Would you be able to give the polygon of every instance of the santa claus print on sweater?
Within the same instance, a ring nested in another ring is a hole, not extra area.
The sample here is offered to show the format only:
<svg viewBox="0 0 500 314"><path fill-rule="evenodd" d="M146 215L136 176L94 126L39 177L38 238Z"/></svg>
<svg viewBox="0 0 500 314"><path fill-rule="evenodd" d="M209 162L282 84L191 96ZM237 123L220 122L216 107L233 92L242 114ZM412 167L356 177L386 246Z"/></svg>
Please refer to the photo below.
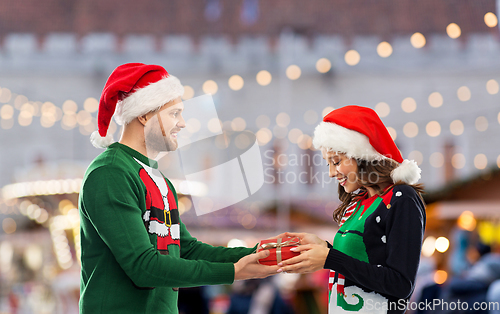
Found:
<svg viewBox="0 0 500 314"><path fill-rule="evenodd" d="M180 246L180 235L179 214L175 198L165 179L158 169L155 169L145 164L134 158L142 167L139 171L139 175L146 187L146 211L143 215L143 220L149 233L157 235L157 249L161 254L168 255L168 245L173 244Z"/></svg>

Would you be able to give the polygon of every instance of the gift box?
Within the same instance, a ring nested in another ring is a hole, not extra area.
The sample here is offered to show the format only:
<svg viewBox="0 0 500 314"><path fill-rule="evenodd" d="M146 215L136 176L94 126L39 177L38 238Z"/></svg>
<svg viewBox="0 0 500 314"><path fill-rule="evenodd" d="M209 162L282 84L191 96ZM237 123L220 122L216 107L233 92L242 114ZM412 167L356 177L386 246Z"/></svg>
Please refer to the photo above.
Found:
<svg viewBox="0 0 500 314"><path fill-rule="evenodd" d="M257 248L257 252L260 252L262 250L269 250L271 254L267 257L259 260L259 263L265 265L276 265L282 261L286 260L299 255L300 253L289 251L291 249L300 245L300 239L296 237L292 238L284 238L261 240Z"/></svg>

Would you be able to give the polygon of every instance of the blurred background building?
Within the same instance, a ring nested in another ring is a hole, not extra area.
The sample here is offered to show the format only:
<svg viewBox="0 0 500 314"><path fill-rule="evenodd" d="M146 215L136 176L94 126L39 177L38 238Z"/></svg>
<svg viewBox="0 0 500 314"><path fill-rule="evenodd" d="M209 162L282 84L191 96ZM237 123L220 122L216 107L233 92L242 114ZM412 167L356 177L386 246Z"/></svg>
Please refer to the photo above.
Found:
<svg viewBox="0 0 500 314"><path fill-rule="evenodd" d="M458 1L323 1L195 0L173 1L69 1L0 0L0 224L0 313L72 313L77 311L79 276L78 192L87 164L102 151L91 146L88 136L95 130L98 100L106 79L115 67L126 62L160 63L185 85L184 99L212 93L222 127L227 132L248 130L256 135L263 158L265 185L256 193L244 201L213 213L197 217L187 194L180 197L181 218L195 237L216 245L250 245L285 230L310 231L331 240L337 229L331 218L338 203L336 182L328 178L326 164L311 146L314 128L329 111L352 103L376 109L405 157L416 160L422 169L422 180L428 192L428 223L423 255L431 283L444 287L451 277L471 268L481 255L478 245L488 246L494 251L500 241L500 139L500 65L499 0ZM284 301L300 313L326 310L326 278L320 273L307 277L282 276L272 282L278 287ZM211 313L226 313L230 307L229 287L203 289ZM198 131L199 125L220 122L191 120L181 135L187 138ZM243 294L259 289L257 284L234 288ZM115 139L119 139L119 127L112 123ZM200 163L210 162L201 155Z"/></svg>

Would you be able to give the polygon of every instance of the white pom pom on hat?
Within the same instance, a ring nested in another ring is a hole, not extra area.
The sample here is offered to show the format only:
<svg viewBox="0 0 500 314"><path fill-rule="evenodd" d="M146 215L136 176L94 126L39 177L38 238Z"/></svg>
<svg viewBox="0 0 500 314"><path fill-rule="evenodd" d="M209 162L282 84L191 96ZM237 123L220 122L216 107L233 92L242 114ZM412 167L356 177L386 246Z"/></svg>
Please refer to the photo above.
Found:
<svg viewBox="0 0 500 314"><path fill-rule="evenodd" d="M394 142L387 129L374 110L364 107L354 105L350 105L332 111L324 117L323 121L317 126L314 133L313 144L317 149L325 149L345 153L348 157L370 161L381 160L389 158L400 164L391 173L392 182L403 182L407 184L413 184L417 183L421 176L421 170L415 161L403 159L401 153Z"/></svg>
<svg viewBox="0 0 500 314"><path fill-rule="evenodd" d="M114 114L117 123L121 125L130 123L134 119L142 115L160 108L167 103L183 95L184 89L182 85L178 79L167 72L163 67L156 65L148 65L140 63L128 63L119 66L112 72L107 81L102 92L99 104L98 121L98 131L92 133L91 137L91 141L94 146L98 148L105 148L113 143L113 139L112 134L108 134L109 125Z"/></svg>

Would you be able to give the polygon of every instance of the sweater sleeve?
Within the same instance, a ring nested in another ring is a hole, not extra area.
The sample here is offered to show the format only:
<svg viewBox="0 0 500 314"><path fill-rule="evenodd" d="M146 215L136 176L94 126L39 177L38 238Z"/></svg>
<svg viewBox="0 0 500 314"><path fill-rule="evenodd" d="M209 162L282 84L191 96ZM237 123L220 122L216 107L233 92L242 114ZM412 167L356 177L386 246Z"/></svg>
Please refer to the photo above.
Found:
<svg viewBox="0 0 500 314"><path fill-rule="evenodd" d="M151 243L143 223L139 205L141 189L139 184L133 176L121 170L110 166L95 169L87 177L84 184L82 215L89 220L120 266L131 280L139 287L188 287L213 284L231 284L234 280L234 263L216 263L203 260L189 260L167 255L160 254Z"/></svg>
<svg viewBox="0 0 500 314"><path fill-rule="evenodd" d="M185 225L181 222L181 257L190 260L204 260L214 262L230 262L234 263L244 256L248 255L256 251L257 245L252 248L227 248L219 246L217 247L212 246L199 241L195 238L191 236Z"/></svg>
<svg viewBox="0 0 500 314"><path fill-rule="evenodd" d="M415 278L418 267L425 224L425 210L423 204L415 193L415 195L402 198L393 203L388 219L387 236L387 257L385 266L369 264L349 256L335 249L331 248L323 267L337 271L358 284L372 290L402 299L407 298L413 291Z"/></svg>

